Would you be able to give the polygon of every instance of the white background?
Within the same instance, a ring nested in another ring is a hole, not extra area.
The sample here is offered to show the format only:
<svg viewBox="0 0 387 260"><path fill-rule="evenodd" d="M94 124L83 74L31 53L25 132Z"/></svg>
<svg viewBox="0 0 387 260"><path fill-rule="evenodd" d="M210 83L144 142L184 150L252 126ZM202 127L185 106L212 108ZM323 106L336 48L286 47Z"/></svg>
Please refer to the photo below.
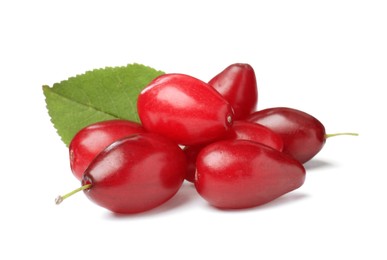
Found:
<svg viewBox="0 0 387 260"><path fill-rule="evenodd" d="M387 204L386 135L387 39L387 9L384 1L329 0L321 1L243 1L190 1L21 1L0 2L0 110L1 116L0 241L0 259L207 259L353 259L387 259ZM57 207L53 198L80 185L70 172L67 149L58 136L48 117L41 85L54 83L95 68L125 65L134 61L168 72L186 73L206 81L230 64L236 62L248 63L254 67L259 85L259 109L274 106L288 106L303 110L320 119L329 133L348 131L361 133L359 137L336 137L328 140L323 150L307 166L307 180L301 188L267 205L249 210L223 211L212 208L197 195L192 185L185 184L176 196L163 206L143 214L124 217L116 216L92 203L81 192Z"/></svg>

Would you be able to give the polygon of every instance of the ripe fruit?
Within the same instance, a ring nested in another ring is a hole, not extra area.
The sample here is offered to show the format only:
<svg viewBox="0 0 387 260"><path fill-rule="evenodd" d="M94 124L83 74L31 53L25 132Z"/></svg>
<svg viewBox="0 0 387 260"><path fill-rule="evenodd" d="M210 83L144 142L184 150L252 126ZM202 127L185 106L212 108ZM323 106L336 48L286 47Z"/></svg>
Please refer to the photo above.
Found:
<svg viewBox="0 0 387 260"><path fill-rule="evenodd" d="M303 163L309 160L321 150L325 143L325 128L321 122L312 116L304 112L295 109L283 107L276 107L255 112L248 117L247 120L256 123L266 126L281 136L284 143L284 152L289 154L302 163Z"/></svg>
<svg viewBox="0 0 387 260"><path fill-rule="evenodd" d="M234 121L233 125L226 137L227 139L242 140L248 140L260 143L266 145L275 149L279 151L283 151L283 142L281 137L268 128L262 125L250 122L244 121Z"/></svg>
<svg viewBox="0 0 387 260"><path fill-rule="evenodd" d="M233 120L233 113L231 105L214 89L207 84L193 77L182 74L165 74L158 77L149 84L139 95L137 105L140 119L145 129L150 132L161 134L180 144L189 145L207 142L225 135L232 124Z"/></svg>
<svg viewBox="0 0 387 260"><path fill-rule="evenodd" d="M73 138L69 146L70 166L75 177L80 181L84 172L91 162L102 150L115 141L119 139L133 134L146 132L145 130L140 124L126 120L107 120L109 121L98 122L85 127L78 132Z"/></svg>
<svg viewBox="0 0 387 260"><path fill-rule="evenodd" d="M256 109L258 99L258 95L257 84L254 69L248 64L240 63L236 63L229 66L213 78L210 80L208 84L215 88L231 105L233 107L235 115L234 119L236 120L245 118Z"/></svg>
<svg viewBox="0 0 387 260"><path fill-rule="evenodd" d="M239 209L260 206L302 186L305 180L305 170L302 164L309 160L321 150L328 137L345 134L358 135L354 133L325 134L325 129L321 122L307 113L294 109L282 107L272 108L254 112L257 106L258 96L257 84L253 68L249 64L235 63L226 68L207 83L185 74L164 74L154 79L137 97L137 111L142 124L121 120L114 120L97 123L84 128L75 135L70 145L70 163L73 173L81 182L81 187L56 199L57 204L77 192L83 191L88 198L97 204L116 213L127 214L142 212L152 209L164 203L176 194L185 179L193 183L198 193L214 207L226 209Z"/></svg>
<svg viewBox="0 0 387 260"><path fill-rule="evenodd" d="M124 214L135 213L149 210L162 204L171 198L179 189L184 179L187 165L185 156L179 146L164 137L155 134L147 133L142 133L126 137L115 142L102 151L92 162L83 175L82 184L84 188L76 189L83 190L87 197L97 204L114 212ZM59 203L68 196L66 195L57 199L57 203Z"/></svg>
<svg viewBox="0 0 387 260"><path fill-rule="evenodd" d="M283 142L281 137L266 127L261 125L249 122L243 121L234 121L233 125L230 130L224 138L224 139L241 140L248 140L263 144L279 151L282 151L283 147ZM199 144L201 145L185 146L183 150L187 156L188 164L186 178L189 182L194 182L196 169L196 160L200 150L204 148L207 144Z"/></svg>
<svg viewBox="0 0 387 260"><path fill-rule="evenodd" d="M325 143L327 137L333 136L339 134L328 135L326 134L324 125L314 117L302 111L285 107L274 107L252 113L246 120L266 126L276 133L281 136L284 143L284 149L282 151L292 156L300 162L304 163L312 158L321 150ZM342 133L340 134L355 135L358 135L354 133Z"/></svg>
<svg viewBox="0 0 387 260"><path fill-rule="evenodd" d="M276 150L261 144L245 140L226 140L210 144L202 149L197 158L196 164L197 168L195 186L199 194L212 205L219 208L232 209L248 208L260 205L276 199L280 196L300 187L304 183L305 175L305 170L301 164L289 156Z"/></svg>
<svg viewBox="0 0 387 260"><path fill-rule="evenodd" d="M195 179L196 165L196 163L197 157L199 153L206 145L205 144L202 144L198 145L185 146L183 149L183 150L187 158L187 170L185 178L188 181L193 183Z"/></svg>

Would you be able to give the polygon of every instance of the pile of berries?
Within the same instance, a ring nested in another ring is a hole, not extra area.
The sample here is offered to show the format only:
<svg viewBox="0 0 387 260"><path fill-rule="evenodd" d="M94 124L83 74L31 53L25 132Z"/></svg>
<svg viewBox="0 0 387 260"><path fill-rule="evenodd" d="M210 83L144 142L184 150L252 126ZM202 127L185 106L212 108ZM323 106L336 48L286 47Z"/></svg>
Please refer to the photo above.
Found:
<svg viewBox="0 0 387 260"><path fill-rule="evenodd" d="M71 168L74 174L82 183L82 187L56 199L57 204L77 191L83 190L87 197L95 203L116 213L128 214L146 211L161 205L176 194L185 180L193 183L199 195L216 208L235 209L253 207L266 203L300 187L304 183L305 175L304 163L316 155L322 148L327 137L324 126L314 117L304 112L291 108L279 107L256 111L258 95L255 73L251 65L238 63L230 65L207 83L185 74L164 74L153 80L138 96L137 109L141 124L125 120L113 120L95 123L84 128L75 135L69 147Z"/></svg>

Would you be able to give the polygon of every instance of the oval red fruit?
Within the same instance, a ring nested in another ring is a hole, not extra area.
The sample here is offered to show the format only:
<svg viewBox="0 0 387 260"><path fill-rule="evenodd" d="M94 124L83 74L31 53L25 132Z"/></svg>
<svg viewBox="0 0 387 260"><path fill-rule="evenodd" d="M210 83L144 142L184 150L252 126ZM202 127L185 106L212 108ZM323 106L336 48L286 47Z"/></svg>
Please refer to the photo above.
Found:
<svg viewBox="0 0 387 260"><path fill-rule="evenodd" d="M264 126L250 122L244 121L234 121L233 125L230 130L224 138L224 139L237 140L247 140L256 142L270 147L279 151L283 151L283 142L281 137L268 128ZM189 146L185 146L183 150L187 156L188 164L186 178L190 182L194 182L195 175L196 169L196 163L197 157L199 153L208 143L206 144L202 144Z"/></svg>
<svg viewBox="0 0 387 260"><path fill-rule="evenodd" d="M281 137L270 129L262 125L250 122L244 121L235 121L231 129L227 135L227 138L237 140L248 140L263 144L268 146L279 151L283 151L283 142Z"/></svg>
<svg viewBox="0 0 387 260"><path fill-rule="evenodd" d="M137 106L140 119L144 127L147 131L161 134L180 144L189 145L207 142L225 135L232 124L233 120L233 113L231 105L215 90L212 87L196 78L182 74L164 74L152 81L139 95Z"/></svg>
<svg viewBox="0 0 387 260"><path fill-rule="evenodd" d="M75 177L80 181L84 172L91 162L102 150L115 141L119 139L133 134L146 132L145 130L140 124L126 120L109 120L92 124L80 130L73 138L69 146L70 164L71 169Z"/></svg>
<svg viewBox="0 0 387 260"><path fill-rule="evenodd" d="M219 208L234 209L248 208L264 204L300 187L304 183L305 177L305 170L302 164L285 154L276 150L252 141L242 140L226 140L211 144L202 149L197 158L197 170L195 178L195 186L199 194L212 205Z"/></svg>
<svg viewBox="0 0 387 260"><path fill-rule="evenodd" d="M215 88L231 105L233 107L235 115L235 119L243 119L255 110L257 105L258 99L258 92L256 78L255 73L253 69L249 64L241 63L236 63L230 65L221 72L211 79L208 84Z"/></svg>
<svg viewBox="0 0 387 260"><path fill-rule="evenodd" d="M283 107L275 107L255 112L248 117L246 121L257 123L267 127L282 137L284 144L284 152L292 156L303 164L311 159L321 150L325 143L326 139L326 134L324 125L316 118L302 111L291 108Z"/></svg>
<svg viewBox="0 0 387 260"><path fill-rule="evenodd" d="M97 156L90 165L83 176L82 185L91 184L91 188L84 190L87 197L97 204L114 212L125 214L141 212L149 210L162 204L175 195L184 180L187 165L185 156L180 147L164 137L155 134L147 133L142 133L121 139L110 145Z"/></svg>

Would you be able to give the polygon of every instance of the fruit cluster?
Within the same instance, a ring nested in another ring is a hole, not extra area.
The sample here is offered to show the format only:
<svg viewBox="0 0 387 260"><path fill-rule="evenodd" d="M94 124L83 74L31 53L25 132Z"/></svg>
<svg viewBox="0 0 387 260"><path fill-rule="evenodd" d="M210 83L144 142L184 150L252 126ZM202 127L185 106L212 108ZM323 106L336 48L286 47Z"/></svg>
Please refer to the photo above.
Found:
<svg viewBox="0 0 387 260"><path fill-rule="evenodd" d="M95 123L84 128L75 135L69 146L71 168L75 177L81 181L83 187L57 198L57 203L78 191L83 190L87 197L97 204L114 212L126 214L146 211L161 205L175 195L185 180L194 183L197 193L212 205L219 208L234 209L253 207L266 203L300 187L304 183L305 175L304 163L316 155L322 148L327 137L324 126L314 117L304 112L291 108L279 107L256 111L258 92L255 74L251 65L238 63L226 68L207 83L185 74L164 74L153 80L138 96L137 109L141 124L125 120L113 120Z"/></svg>

